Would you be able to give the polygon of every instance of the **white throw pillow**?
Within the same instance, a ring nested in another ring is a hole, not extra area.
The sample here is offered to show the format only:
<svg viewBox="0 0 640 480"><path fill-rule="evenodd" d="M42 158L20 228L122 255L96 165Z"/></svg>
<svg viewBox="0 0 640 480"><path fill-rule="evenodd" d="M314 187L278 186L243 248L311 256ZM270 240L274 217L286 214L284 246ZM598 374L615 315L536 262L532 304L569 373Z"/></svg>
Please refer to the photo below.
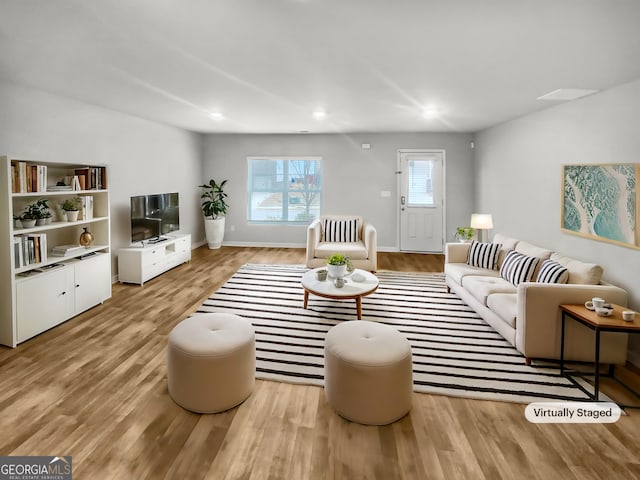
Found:
<svg viewBox="0 0 640 480"><path fill-rule="evenodd" d="M534 272L539 262L540 258L528 256L513 250L508 252L500 270L500 276L511 283L516 286L520 283L525 282L529 282L532 280Z"/></svg>

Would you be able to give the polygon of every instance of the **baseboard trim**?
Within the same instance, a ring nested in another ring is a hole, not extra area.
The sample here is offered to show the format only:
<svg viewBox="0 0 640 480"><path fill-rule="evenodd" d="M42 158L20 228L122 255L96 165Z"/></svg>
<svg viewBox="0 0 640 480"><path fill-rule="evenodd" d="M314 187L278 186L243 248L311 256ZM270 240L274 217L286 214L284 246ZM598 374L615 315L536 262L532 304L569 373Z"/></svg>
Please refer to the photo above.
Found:
<svg viewBox="0 0 640 480"><path fill-rule="evenodd" d="M640 368L640 352L637 352L633 350L628 350L627 353L627 361L637 368Z"/></svg>
<svg viewBox="0 0 640 480"><path fill-rule="evenodd" d="M242 247L275 248L306 248L306 243L264 243L254 242L232 241L225 241L221 244L224 246ZM380 252L399 252L399 249L396 247L385 247L383 246L376 249ZM207 242L202 242L201 245L206 243Z"/></svg>

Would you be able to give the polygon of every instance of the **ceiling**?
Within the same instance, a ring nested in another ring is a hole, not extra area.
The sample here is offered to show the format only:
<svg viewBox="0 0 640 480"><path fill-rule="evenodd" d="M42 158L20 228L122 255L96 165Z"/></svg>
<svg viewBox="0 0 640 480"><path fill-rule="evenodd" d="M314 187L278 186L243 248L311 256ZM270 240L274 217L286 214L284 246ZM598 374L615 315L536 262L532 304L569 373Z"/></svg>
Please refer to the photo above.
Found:
<svg viewBox="0 0 640 480"><path fill-rule="evenodd" d="M557 88L588 88L602 90L640 78L640 0L241 0L0 0L0 79L197 132L283 133L300 132L473 132L558 103L536 99ZM433 119L421 116L427 106L435 106L440 114ZM313 118L312 111L320 109L327 113L324 119ZM211 112L223 114L222 121L209 118Z"/></svg>

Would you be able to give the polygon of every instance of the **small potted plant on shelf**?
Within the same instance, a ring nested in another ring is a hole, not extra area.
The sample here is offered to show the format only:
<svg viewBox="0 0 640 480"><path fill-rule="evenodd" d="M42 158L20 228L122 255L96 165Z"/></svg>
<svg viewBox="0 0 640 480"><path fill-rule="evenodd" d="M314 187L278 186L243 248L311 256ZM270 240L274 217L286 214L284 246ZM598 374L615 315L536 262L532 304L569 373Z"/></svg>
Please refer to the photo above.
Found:
<svg viewBox="0 0 640 480"><path fill-rule="evenodd" d="M347 271L352 269L351 266L350 258L340 253L336 253L327 258L327 268L329 276L336 278L340 278L344 277L347 273Z"/></svg>
<svg viewBox="0 0 640 480"><path fill-rule="evenodd" d="M475 229L468 227L458 227L456 231L456 235L455 235L459 242L463 243L467 243L471 242L474 237Z"/></svg>
<svg viewBox="0 0 640 480"><path fill-rule="evenodd" d="M198 187L205 189L201 196L202 201L201 206L204 217L205 227L205 231L208 247L212 249L220 248L224 236L225 224L225 215L228 209L228 205L225 200L227 196L223 189L227 181L225 180L218 184L212 178L208 184L201 185Z"/></svg>
<svg viewBox="0 0 640 480"><path fill-rule="evenodd" d="M35 205L39 208L40 212L40 218L36 222L37 225L46 224L50 224L52 220L52 214L49 208L48 203L48 199L42 198L37 201Z"/></svg>
<svg viewBox="0 0 640 480"><path fill-rule="evenodd" d="M27 206L25 211L20 218L21 222L23 228L33 228L36 224L37 220L40 219L40 209L35 204L31 204Z"/></svg>
<svg viewBox="0 0 640 480"><path fill-rule="evenodd" d="M67 219L67 221L72 222L77 221L79 212L80 204L80 198L75 197L64 200L61 206L65 212Z"/></svg>

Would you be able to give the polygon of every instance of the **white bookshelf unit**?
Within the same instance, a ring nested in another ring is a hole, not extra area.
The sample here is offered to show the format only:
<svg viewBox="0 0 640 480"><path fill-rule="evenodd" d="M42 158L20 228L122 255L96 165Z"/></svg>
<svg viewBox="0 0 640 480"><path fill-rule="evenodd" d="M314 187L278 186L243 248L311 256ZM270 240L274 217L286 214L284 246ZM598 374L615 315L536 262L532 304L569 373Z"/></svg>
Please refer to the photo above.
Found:
<svg viewBox="0 0 640 480"><path fill-rule="evenodd" d="M17 159L0 156L0 190L4 198L0 212L0 344L12 347L61 323L111 297L110 223L109 192L107 188L107 168L103 166L88 166L84 164L66 164ZM28 206L45 199L52 215L49 221L40 225L25 227L13 219L22 215ZM83 205L91 205L92 209L81 210L78 221L67 221L61 207L64 200L80 198ZM89 247L69 248L65 255L55 256L54 247L79 245L79 239L85 228L93 235L94 241ZM71 190L57 183L66 181L79 187L78 176L84 190Z"/></svg>
<svg viewBox="0 0 640 480"><path fill-rule="evenodd" d="M191 236L187 234L177 234L173 235L167 235L164 241L156 243L146 243L125 248L118 249L118 278L121 283L131 283L143 285L147 281L181 264L191 261Z"/></svg>

